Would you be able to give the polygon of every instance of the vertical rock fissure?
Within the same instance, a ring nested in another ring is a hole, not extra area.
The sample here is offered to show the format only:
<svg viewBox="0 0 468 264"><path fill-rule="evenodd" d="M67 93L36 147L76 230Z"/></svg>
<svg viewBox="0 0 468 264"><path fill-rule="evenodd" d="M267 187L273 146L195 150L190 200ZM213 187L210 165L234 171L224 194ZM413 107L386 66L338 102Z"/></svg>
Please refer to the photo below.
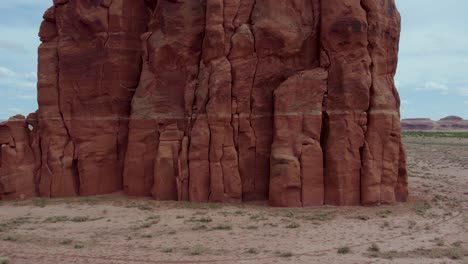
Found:
<svg viewBox="0 0 468 264"><path fill-rule="evenodd" d="M371 76L371 84L369 88L369 94L371 99L373 96L373 77L372 79L374 63L373 65L372 49L370 39L370 35L369 30L370 32L369 14L370 10L368 6L361 0L360 3L361 8L366 12L366 19L368 27L367 28L367 42L368 40L367 48L367 52L370 59L369 69ZM364 157L364 149L366 145L368 145L367 139L369 130L365 130L364 133L364 144L359 150L361 162L361 170L360 175L361 175L360 179L361 199L362 201L363 193L362 186L364 171L365 162ZM369 126L371 110L372 108L372 103L370 99L368 107L367 112L367 122L366 127ZM381 190L379 193L379 202L381 199ZM382 148L382 153L384 150L386 148ZM383 152L382 156L383 158Z"/></svg>
<svg viewBox="0 0 468 264"><path fill-rule="evenodd" d="M60 54L57 50L57 85L56 83L58 99L57 97L59 115L62 123L67 135L67 142L62 150L61 154L60 159L61 168L64 169L64 164L63 159L65 156L65 148L71 143L73 144L71 137L70 131L66 122L64 116L62 108L62 98L60 84L60 67L59 69L60 61ZM49 189L49 193L50 197L55 197L53 186L55 181L62 180L52 176L54 174L51 174ZM80 185L79 171L76 175L72 174L74 178L72 180ZM72 171L78 171L78 169L74 167L75 163L72 163ZM57 43L59 40L60 36L57 36ZM61 171L60 178L64 176ZM78 188L78 190L77 195L81 194L80 193ZM76 159L75 155L73 155L73 159Z"/></svg>

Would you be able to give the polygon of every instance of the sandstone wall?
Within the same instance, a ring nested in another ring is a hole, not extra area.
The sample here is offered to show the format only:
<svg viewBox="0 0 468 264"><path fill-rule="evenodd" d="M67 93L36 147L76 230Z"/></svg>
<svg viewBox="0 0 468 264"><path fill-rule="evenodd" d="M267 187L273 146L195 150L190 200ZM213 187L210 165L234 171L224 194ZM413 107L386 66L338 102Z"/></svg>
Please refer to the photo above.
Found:
<svg viewBox="0 0 468 264"><path fill-rule="evenodd" d="M393 79L397 66L400 17L393 0L157 0L56 0L53 7L46 12L40 33L42 43L39 49L39 90L38 135L34 136L40 168L35 179L38 195L50 197L104 194L123 189L128 195L151 196L159 200L187 200L197 202L236 202L268 199L273 206L294 206L388 204L407 200L407 186L404 151L401 146L399 109L400 103Z"/></svg>
<svg viewBox="0 0 468 264"><path fill-rule="evenodd" d="M127 145L128 121L131 100L138 84L141 70L141 51L140 36L146 30L149 13L144 1L122 0L90 1L54 0L54 6L45 13L39 34L42 41L39 51L38 72L39 131L41 140L41 171L39 181L39 195L49 197L84 195L92 195L116 191L122 188L122 173Z"/></svg>
<svg viewBox="0 0 468 264"><path fill-rule="evenodd" d="M0 198L20 199L29 198L36 196L37 176L39 161L37 153L34 151L39 149L37 143L35 133L35 122L33 114L27 120L24 116L18 115L11 118L7 121L0 124Z"/></svg>

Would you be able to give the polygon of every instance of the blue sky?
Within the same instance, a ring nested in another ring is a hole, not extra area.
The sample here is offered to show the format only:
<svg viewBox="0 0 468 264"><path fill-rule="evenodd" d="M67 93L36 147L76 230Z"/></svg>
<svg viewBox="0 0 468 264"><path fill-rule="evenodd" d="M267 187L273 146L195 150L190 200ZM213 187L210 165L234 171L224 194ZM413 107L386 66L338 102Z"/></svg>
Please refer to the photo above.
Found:
<svg viewBox="0 0 468 264"><path fill-rule="evenodd" d="M468 16L466 12L468 8L468 1L462 0L444 0L443 2L423 0L395 0L402 15L402 32L400 48L399 66L396 81L402 100L402 117L428 117L434 119L439 119L448 115L458 115L468 119L468 26ZM37 48L40 43L37 34L43 13L51 4L53 0L0 0L0 120L4 119L17 113L25 114L35 111L37 107L36 98L36 82Z"/></svg>

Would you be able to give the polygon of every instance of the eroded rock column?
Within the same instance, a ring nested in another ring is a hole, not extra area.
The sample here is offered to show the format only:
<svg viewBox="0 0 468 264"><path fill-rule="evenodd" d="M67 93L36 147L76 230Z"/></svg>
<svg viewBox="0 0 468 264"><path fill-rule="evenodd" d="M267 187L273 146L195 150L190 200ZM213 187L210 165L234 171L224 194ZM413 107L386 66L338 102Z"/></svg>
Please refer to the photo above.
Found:
<svg viewBox="0 0 468 264"><path fill-rule="evenodd" d="M152 14L147 33L143 34L142 39L145 51L140 82L132 102L132 110L130 126L129 144L124 175L124 188L127 193L139 195L151 195L157 199L166 200L188 199L188 152L189 136L188 131L191 124L191 112L199 70L199 64L204 30L205 12L202 1L186 1L182 2L158 1Z"/></svg>
<svg viewBox="0 0 468 264"><path fill-rule="evenodd" d="M82 1L54 0L54 6L45 13L40 35L43 43L39 49L39 89L39 121L41 140L42 163L39 186L40 194L48 197L102 194L120 190L122 186L123 163L127 146L128 117L130 110L130 100L139 81L141 66L141 51L140 36L147 28L148 9L143 1L120 0L106 1Z"/></svg>
<svg viewBox="0 0 468 264"><path fill-rule="evenodd" d="M366 11L369 26L368 31L368 51L372 60L371 70L372 78L371 94L366 137L363 153L361 185L361 204L392 204L398 201L406 200L407 193L398 182L405 182L406 172L400 170L400 164L405 158L401 151L400 114L399 115L400 101L394 82L398 55L398 44L400 33L400 16L393 1L384 1L380 3L377 1L363 0L361 4Z"/></svg>
<svg viewBox="0 0 468 264"><path fill-rule="evenodd" d="M367 12L362 8L360 0L328 0L321 2L321 40L324 53L322 57L321 64L328 67L328 95L324 129L326 134L324 139L325 173L325 203L333 205L359 205L361 198L361 155L368 123L367 114L370 102L370 90L372 79L370 70L371 64L371 59L368 49L368 31Z"/></svg>
<svg viewBox="0 0 468 264"><path fill-rule="evenodd" d="M271 147L273 142L274 106L273 94L280 84L300 71L313 68L318 66L319 34L318 28L320 16L318 1L306 1L300 0L288 1L256 0L252 18L253 30L255 41L255 47L258 59L251 99L252 104L251 123L256 140L255 147L255 165L253 179L254 188L253 199L267 199L270 191L270 165Z"/></svg>
<svg viewBox="0 0 468 264"><path fill-rule="evenodd" d="M289 78L276 89L274 95L275 100L274 123L274 142L272 146L270 190L269 200L272 205L297 207L306 206L318 206L323 205L324 201L323 151L321 145L322 116L324 95L327 89L327 80L328 72L322 67L297 73Z"/></svg>

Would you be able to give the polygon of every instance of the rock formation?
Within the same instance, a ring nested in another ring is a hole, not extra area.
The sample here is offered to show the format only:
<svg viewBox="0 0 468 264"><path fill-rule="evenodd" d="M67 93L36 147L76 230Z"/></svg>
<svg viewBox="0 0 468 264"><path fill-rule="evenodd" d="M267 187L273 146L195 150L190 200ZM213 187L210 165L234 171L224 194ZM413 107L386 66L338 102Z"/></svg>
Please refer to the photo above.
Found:
<svg viewBox="0 0 468 264"><path fill-rule="evenodd" d="M33 114L27 120L24 116L18 115L11 118L7 121L0 124L0 198L28 198L36 196L36 189L38 165L37 154L34 150L39 150L37 143L37 138L34 125L36 125Z"/></svg>
<svg viewBox="0 0 468 264"><path fill-rule="evenodd" d="M456 116L448 116L437 121L434 121L428 118L417 118L403 119L401 122L401 128L406 131L468 131L468 120L464 120L463 118Z"/></svg>
<svg viewBox="0 0 468 264"><path fill-rule="evenodd" d="M386 204L405 201L408 195L404 152L401 144L399 114L400 101L393 80L397 65L400 19L393 0L192 0L188 1L148 0L54 0L54 6L45 13L40 32L42 43L39 49L37 127L26 137L31 158L22 160L23 151L4 138L17 134L2 131L1 144L17 154L13 157L1 156L2 166L17 171L25 161L30 168L33 192L24 194L51 197L104 194L124 189L128 195L151 196L159 200L184 200L196 202L236 202L268 199L273 206L296 206ZM6 198L19 193L18 174L6 173L1 174L0 197Z"/></svg>
<svg viewBox="0 0 468 264"><path fill-rule="evenodd" d="M143 1L121 0L94 1L86 0L75 1L69 0L54 0L54 7L46 11L39 35L42 41L39 51L38 78L39 130L41 145L41 170L39 180L39 195L48 197L84 195L92 195L112 192L122 188L122 174L127 146L128 122L131 100L138 84L141 70L141 57L142 53L140 35L146 31L150 11Z"/></svg>

